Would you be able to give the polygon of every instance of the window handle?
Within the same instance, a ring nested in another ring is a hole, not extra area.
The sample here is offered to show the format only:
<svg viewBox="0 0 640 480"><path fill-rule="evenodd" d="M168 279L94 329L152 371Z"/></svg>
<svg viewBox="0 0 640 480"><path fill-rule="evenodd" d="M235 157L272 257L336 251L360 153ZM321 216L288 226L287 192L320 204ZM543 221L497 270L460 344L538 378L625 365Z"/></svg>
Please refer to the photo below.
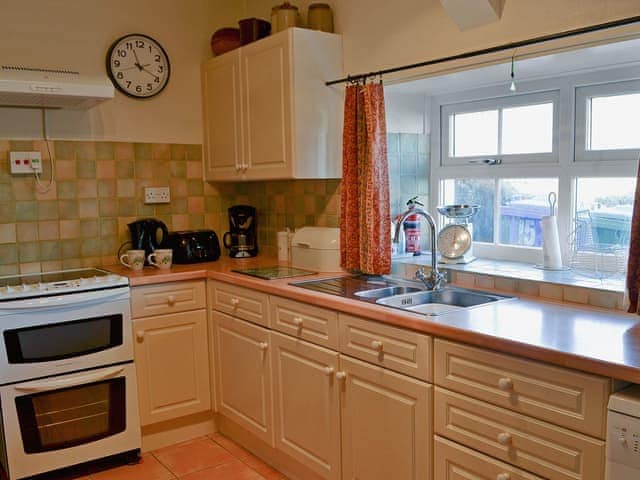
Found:
<svg viewBox="0 0 640 480"><path fill-rule="evenodd" d="M491 166L495 165L499 165L502 164L502 159L496 158L485 158L481 159L472 159L468 161L468 163L473 164L482 164Z"/></svg>

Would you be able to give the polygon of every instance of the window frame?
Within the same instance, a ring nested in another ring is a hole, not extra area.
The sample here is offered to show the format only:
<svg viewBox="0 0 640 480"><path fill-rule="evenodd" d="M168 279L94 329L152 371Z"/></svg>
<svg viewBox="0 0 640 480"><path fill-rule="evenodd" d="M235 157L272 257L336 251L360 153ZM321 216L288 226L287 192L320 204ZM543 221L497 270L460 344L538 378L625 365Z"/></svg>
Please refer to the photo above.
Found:
<svg viewBox="0 0 640 480"><path fill-rule="evenodd" d="M558 90L550 90L542 92L506 95L501 97L481 99L457 103L451 103L440 105L440 142L442 146L440 160L441 165L446 166L473 164L488 158L498 160L503 164L518 163L559 163L559 153L558 149L559 141L558 129L559 123L559 100L560 96ZM538 105L548 103L553 103L552 146L552 151L548 153L538 153L506 154L502 153L502 146L501 142L503 109L507 108ZM453 115L478 112L488 110L498 110L498 129L497 134L498 152L494 155L484 155L452 157L450 154L454 140L454 133L452 129Z"/></svg>
<svg viewBox="0 0 640 480"><path fill-rule="evenodd" d="M431 134L431 170L429 208L433 213L444 200L442 181L457 178L558 178L557 213L563 260L567 263L571 260L570 246L567 241L574 228L577 193L577 177L636 177L638 157L617 159L604 162L590 161L576 161L576 92L579 87L625 83L632 79L640 82L640 63L626 67L578 73L549 78L541 78L518 82L516 94L508 94L509 81L475 89L433 95L427 105L428 124ZM549 91L558 91L558 102L553 115L557 117L558 162L506 162L497 165L463 162L444 162L443 134L441 128L442 108L447 105L461 105L484 101L491 102L509 95L513 97ZM483 258L540 264L542 260L541 248L504 245L497 244L498 237L494 229L494 243L474 242L474 255ZM438 226L442 228L447 222L441 215L435 215Z"/></svg>
<svg viewBox="0 0 640 480"><path fill-rule="evenodd" d="M628 161L636 161L640 155L640 148L625 149L587 150L587 140L590 134L590 110L587 103L591 98L613 96L636 93L640 94L640 79L636 80L627 80L581 86L575 87L575 107L576 111L575 118L575 162L589 161L593 162Z"/></svg>

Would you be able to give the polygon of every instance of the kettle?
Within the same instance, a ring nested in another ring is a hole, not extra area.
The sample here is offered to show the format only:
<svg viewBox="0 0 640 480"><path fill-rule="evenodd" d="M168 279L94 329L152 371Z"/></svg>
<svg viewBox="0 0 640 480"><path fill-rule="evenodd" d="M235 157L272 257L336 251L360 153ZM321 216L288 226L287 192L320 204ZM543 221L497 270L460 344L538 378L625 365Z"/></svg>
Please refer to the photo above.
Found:
<svg viewBox="0 0 640 480"><path fill-rule="evenodd" d="M128 225L131 235L132 249L141 249L145 250L145 257L152 253L158 248L164 247L167 243L168 239L168 230L165 224L160 220L153 218L147 218L134 221Z"/></svg>

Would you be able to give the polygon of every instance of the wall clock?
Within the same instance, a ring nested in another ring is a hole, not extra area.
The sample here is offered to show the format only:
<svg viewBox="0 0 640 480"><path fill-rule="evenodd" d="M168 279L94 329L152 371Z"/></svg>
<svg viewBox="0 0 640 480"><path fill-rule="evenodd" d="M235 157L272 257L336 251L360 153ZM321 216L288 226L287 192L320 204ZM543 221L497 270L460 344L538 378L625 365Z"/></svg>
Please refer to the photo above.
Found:
<svg viewBox="0 0 640 480"><path fill-rule="evenodd" d="M123 93L134 98L147 98L155 96L165 88L169 80L170 74L170 64L168 56L165 50L157 41L150 37L142 34L128 34L115 41L108 50L106 58L106 67L108 75L115 87Z"/></svg>

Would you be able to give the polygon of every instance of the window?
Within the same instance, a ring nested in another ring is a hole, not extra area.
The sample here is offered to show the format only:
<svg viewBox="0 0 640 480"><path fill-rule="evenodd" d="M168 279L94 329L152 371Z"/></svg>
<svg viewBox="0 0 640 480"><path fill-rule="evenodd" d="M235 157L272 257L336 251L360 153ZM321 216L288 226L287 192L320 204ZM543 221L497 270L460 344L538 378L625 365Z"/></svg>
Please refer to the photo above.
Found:
<svg viewBox="0 0 640 480"><path fill-rule="evenodd" d="M472 163L490 159L508 163L513 162L533 161L542 162L557 161L557 136L555 132L557 128L557 91L524 95L442 106L441 114L443 155L442 164L448 165Z"/></svg>
<svg viewBox="0 0 640 480"><path fill-rule="evenodd" d="M467 203L480 204L481 208L473 219L473 241L501 245L532 247L541 247L542 241L541 226L540 222L542 217L550 214L548 196L550 192L558 192L558 178L527 178L525 179L450 179L443 181L444 204Z"/></svg>
<svg viewBox="0 0 640 480"><path fill-rule="evenodd" d="M637 163L640 152L640 136L637 132L637 114L640 110L640 80L619 82L607 71L519 83L517 94L507 95L503 85L456 93L448 93L432 98L432 131L438 141L433 143L432 154L442 160L432 165L432 185L436 194L431 197L431 210L442 204L467 203L478 204L482 207L473 219L474 254L479 257L541 263L541 218L551 213L548 198L549 192L556 192L558 201L556 211L564 263L580 270L623 272L626 266ZM440 217L440 227L450 220ZM640 69L628 70L638 76Z"/></svg>
<svg viewBox="0 0 640 480"><path fill-rule="evenodd" d="M640 136L638 130L636 118L640 109L640 81L628 81L576 88L576 160L598 161L611 160L636 160L640 154Z"/></svg>

